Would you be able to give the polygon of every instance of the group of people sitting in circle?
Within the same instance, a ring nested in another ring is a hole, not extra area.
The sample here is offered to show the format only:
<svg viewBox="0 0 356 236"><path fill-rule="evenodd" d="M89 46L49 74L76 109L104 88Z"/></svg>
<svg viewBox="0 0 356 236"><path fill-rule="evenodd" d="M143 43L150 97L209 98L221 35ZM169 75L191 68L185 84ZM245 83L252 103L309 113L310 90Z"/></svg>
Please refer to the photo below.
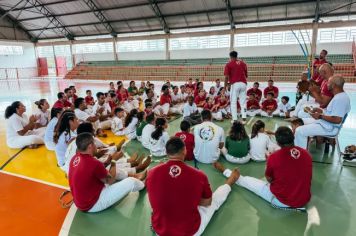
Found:
<svg viewBox="0 0 356 236"><path fill-rule="evenodd" d="M50 106L45 98L35 102L39 110L28 118L25 113L27 109L19 100L8 106L4 114L7 121L7 145L11 148L35 148L44 143L48 150L55 151L58 166L67 174L75 205L82 211L97 212L106 209L133 191L140 191L146 186L152 209L152 226L157 235L201 235L214 213L225 201L234 183L253 192L277 208L290 209L303 208L311 199L312 158L306 149L309 136L331 136L337 134L350 108L350 99L343 89L344 81L343 76L333 75L332 65L319 63L315 84L302 78L298 84L299 100L293 112L288 97L282 97L278 105L278 88L274 86L272 80L268 81L268 86L262 93L257 82L247 92L248 99L242 111L250 116L259 115L269 117L273 116L292 117L291 124L292 128L280 127L274 132L266 130L263 120L253 122L251 136L246 133L244 121L232 120L232 125L225 139L224 129L212 121L232 118L229 95L229 84L221 85L219 79L207 93L202 82L198 80L194 83L191 78L184 86L174 86L168 81L162 86L160 97L156 94L153 83L143 81L138 89L132 80L128 88L124 88L122 81L117 81L117 89L112 81L107 93L98 92L94 100L91 90L86 90L86 98L78 97L74 85L57 94L58 99L49 111ZM168 156L169 161L146 172L152 160L151 156L127 155L122 150L124 141L118 144L106 144L98 138L107 136L103 130L110 130L115 135L137 140L155 157ZM226 169L219 161L220 155L224 156L228 162L242 164L252 161L266 161L265 181L243 175L237 170ZM195 160L202 163L209 164L228 178L213 194L206 175L184 163L185 160ZM174 114L183 114L180 130L171 138L167 131L168 121ZM271 140L270 135L275 135L276 143ZM307 88L302 90L304 82L308 83ZM238 102L235 110L242 109ZM238 60L235 55L231 60Z"/></svg>

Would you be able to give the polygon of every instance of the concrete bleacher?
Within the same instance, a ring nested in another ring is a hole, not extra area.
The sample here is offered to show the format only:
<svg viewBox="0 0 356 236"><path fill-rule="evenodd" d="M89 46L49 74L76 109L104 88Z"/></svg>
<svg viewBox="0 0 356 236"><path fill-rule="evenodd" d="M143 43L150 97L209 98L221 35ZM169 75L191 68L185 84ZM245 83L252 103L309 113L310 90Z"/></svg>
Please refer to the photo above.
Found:
<svg viewBox="0 0 356 236"><path fill-rule="evenodd" d="M184 81L188 78L199 78L206 81L211 81L217 78L222 79L224 66L228 60L227 58L214 58L210 59L192 59L170 60L154 60L128 61L124 60L114 61L100 61L82 62L77 65L64 77L67 79L104 80L165 80L167 79L180 81ZM273 79L277 81L295 81L299 79L302 71L306 69L307 60L302 56L280 56L278 57L249 57L241 58L248 64L249 72L249 79L253 81L266 81L266 79ZM348 82L356 82L356 78L353 73L354 71L354 64L352 54L348 55L329 55L328 59L335 67L336 73L341 74L345 77Z"/></svg>

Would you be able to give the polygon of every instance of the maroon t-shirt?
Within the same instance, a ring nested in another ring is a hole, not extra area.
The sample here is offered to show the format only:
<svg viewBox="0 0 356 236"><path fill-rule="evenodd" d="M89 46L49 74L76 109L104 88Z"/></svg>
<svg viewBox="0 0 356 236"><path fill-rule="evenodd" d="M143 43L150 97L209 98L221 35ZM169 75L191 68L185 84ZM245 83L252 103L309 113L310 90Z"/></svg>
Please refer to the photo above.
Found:
<svg viewBox="0 0 356 236"><path fill-rule="evenodd" d="M256 109L260 109L260 106L258 101L256 100L248 100L247 103L247 110Z"/></svg>
<svg viewBox="0 0 356 236"><path fill-rule="evenodd" d="M187 153L186 154L185 160L193 160L194 157L193 152L195 144L194 137L195 136L191 133L182 131L183 132L177 132L175 135L175 136L180 138L185 144Z"/></svg>
<svg viewBox="0 0 356 236"><path fill-rule="evenodd" d="M236 60L232 59L230 62L225 65L224 71L224 75L229 77L229 83L232 84L237 82L241 82L247 84L247 76L248 78L247 69L247 65L241 60Z"/></svg>
<svg viewBox="0 0 356 236"><path fill-rule="evenodd" d="M277 100L271 99L273 100L265 100L262 102L262 106L263 110L275 111L277 109L278 105L276 101Z"/></svg>
<svg viewBox="0 0 356 236"><path fill-rule="evenodd" d="M279 94L279 89L277 87L273 86L271 87L267 87L265 88L263 94L264 92L264 97L266 98L268 93L271 92L274 94L274 98L277 98Z"/></svg>
<svg viewBox="0 0 356 236"><path fill-rule="evenodd" d="M298 147L285 147L270 155L267 161L267 165L265 173L266 176L272 179L270 190L280 202L291 207L301 207L307 204L311 197L312 164L312 159L309 153L305 149Z"/></svg>
<svg viewBox="0 0 356 236"><path fill-rule="evenodd" d="M328 80L323 80L321 83L320 91L321 89L321 95L333 98L334 96L332 92L328 89ZM322 108L326 108L326 106L319 106Z"/></svg>
<svg viewBox="0 0 356 236"><path fill-rule="evenodd" d="M255 94L255 98L259 101L261 100L262 96L262 91L259 89L257 89L251 88L247 90L247 96L248 96L253 93Z"/></svg>
<svg viewBox="0 0 356 236"><path fill-rule="evenodd" d="M171 96L172 95L166 94L162 94L160 98L160 105L162 105L167 104L165 103L171 104L172 101Z"/></svg>
<svg viewBox="0 0 356 236"><path fill-rule="evenodd" d="M171 160L166 163L157 166L148 172L146 184L149 200L153 211L151 219L153 228L157 235L164 236L179 236L194 235L198 230L200 226L201 220L198 208L201 198L208 199L212 197L212 192L206 175L202 172L191 167L180 161Z"/></svg>
<svg viewBox="0 0 356 236"><path fill-rule="evenodd" d="M69 170L69 183L74 202L77 207L78 208L83 211L87 211L91 209L95 204L99 198L101 192L105 185L101 180L107 177L108 173L103 164L91 155L85 154L77 153L72 159L70 163Z"/></svg>

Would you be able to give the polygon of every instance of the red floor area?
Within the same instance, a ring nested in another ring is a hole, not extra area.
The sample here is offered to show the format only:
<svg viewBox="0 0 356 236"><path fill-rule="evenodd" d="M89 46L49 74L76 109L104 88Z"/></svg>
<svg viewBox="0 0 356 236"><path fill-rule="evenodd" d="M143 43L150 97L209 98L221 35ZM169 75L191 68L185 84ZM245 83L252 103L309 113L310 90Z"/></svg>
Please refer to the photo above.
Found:
<svg viewBox="0 0 356 236"><path fill-rule="evenodd" d="M58 199L63 190L63 189L36 182L18 177L10 175L4 173L0 173L0 220L1 218L0 229L1 235L58 235L68 210L61 208Z"/></svg>

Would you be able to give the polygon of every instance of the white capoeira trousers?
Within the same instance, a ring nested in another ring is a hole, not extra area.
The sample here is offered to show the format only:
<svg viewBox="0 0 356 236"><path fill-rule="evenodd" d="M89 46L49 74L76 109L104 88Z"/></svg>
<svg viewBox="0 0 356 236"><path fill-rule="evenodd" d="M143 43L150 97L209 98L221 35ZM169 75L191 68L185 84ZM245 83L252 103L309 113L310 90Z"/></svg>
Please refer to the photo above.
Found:
<svg viewBox="0 0 356 236"><path fill-rule="evenodd" d="M247 116L254 117L257 115L260 115L261 113L261 109L257 109L255 110L247 110L246 113Z"/></svg>
<svg viewBox="0 0 356 236"><path fill-rule="evenodd" d="M209 223L213 215L221 206L224 203L228 196L231 191L231 188L228 184L224 184L216 189L212 196L212 201L211 205L207 207L199 206L198 209L201 218L201 222L200 226L198 230L194 235L195 236L199 236L202 234Z"/></svg>
<svg viewBox="0 0 356 236"><path fill-rule="evenodd" d="M228 151L224 146L221 150L221 152L225 157L228 162L238 164L244 164L250 161L251 157L250 154L247 154L247 156L239 158L228 154Z"/></svg>
<svg viewBox="0 0 356 236"><path fill-rule="evenodd" d="M46 127L41 127L41 128L28 131L25 135L21 136L17 136L13 138L7 140L7 143L8 147L13 148L23 148L30 145L37 144L44 144L44 136Z"/></svg>
<svg viewBox="0 0 356 236"><path fill-rule="evenodd" d="M232 120L237 120L238 115L237 110L237 103L238 99L241 106L241 114L242 118L246 118L246 84L241 82L236 82L231 85L230 97L231 107Z"/></svg>
<svg viewBox="0 0 356 236"><path fill-rule="evenodd" d="M104 210L111 206L123 198L131 192L136 192L142 190L145 186L143 182L139 180L132 177L129 177L119 182L115 183L111 185L106 185L101 192L101 193L98 200L95 204L88 212L99 212Z"/></svg>

